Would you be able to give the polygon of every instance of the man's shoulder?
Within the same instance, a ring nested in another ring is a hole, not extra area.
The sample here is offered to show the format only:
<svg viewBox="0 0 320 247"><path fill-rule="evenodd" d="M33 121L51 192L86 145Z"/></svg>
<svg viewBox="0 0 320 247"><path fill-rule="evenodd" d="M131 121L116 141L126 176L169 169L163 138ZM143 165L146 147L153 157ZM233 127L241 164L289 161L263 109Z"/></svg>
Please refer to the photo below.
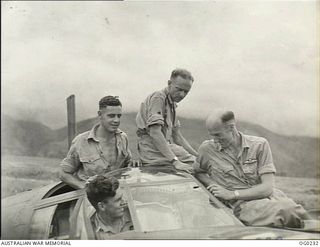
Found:
<svg viewBox="0 0 320 247"><path fill-rule="evenodd" d="M166 95L165 90L158 90L160 91L156 91L152 93L147 97L148 99L157 98L165 99L166 97Z"/></svg>
<svg viewBox="0 0 320 247"><path fill-rule="evenodd" d="M203 141L199 148L200 149L204 150L207 149L211 149L218 150L219 148L218 144L213 141L215 140L211 139L209 140L207 140Z"/></svg>
<svg viewBox="0 0 320 247"><path fill-rule="evenodd" d="M85 132L79 134L74 138L73 143L80 142L87 139L90 133L90 129L89 131L85 131Z"/></svg>
<svg viewBox="0 0 320 247"><path fill-rule="evenodd" d="M263 143L267 142L267 139L263 137L250 135L242 134L242 135L245 139L247 142L256 143Z"/></svg>

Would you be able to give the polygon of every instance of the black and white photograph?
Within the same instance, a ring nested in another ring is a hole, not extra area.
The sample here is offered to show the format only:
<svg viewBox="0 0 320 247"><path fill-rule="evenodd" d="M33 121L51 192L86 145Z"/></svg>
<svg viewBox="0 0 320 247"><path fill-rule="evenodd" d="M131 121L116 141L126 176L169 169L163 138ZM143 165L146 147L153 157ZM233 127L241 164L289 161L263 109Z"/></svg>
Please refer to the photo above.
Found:
<svg viewBox="0 0 320 247"><path fill-rule="evenodd" d="M28 241L37 240L38 245L72 245L74 240L158 240L187 240L211 240L202 242L213 245L216 240L304 240L295 245L318 245L320 237L320 72L319 68L320 32L320 2L316 0L284 1L1 1L1 245L32 245Z"/></svg>

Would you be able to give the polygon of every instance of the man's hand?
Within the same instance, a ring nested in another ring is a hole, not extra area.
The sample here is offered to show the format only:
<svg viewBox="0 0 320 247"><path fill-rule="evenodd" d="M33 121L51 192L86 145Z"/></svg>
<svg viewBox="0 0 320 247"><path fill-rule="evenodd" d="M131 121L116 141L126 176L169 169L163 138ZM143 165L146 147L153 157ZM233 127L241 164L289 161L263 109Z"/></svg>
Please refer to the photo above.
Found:
<svg viewBox="0 0 320 247"><path fill-rule="evenodd" d="M216 197L218 197L225 200L230 200L235 199L235 195L233 191L228 190L216 184L212 184L207 187L207 189Z"/></svg>
<svg viewBox="0 0 320 247"><path fill-rule="evenodd" d="M173 163L174 167L178 170L184 171L191 174L194 173L194 170L192 166L188 164L182 162L178 160Z"/></svg>

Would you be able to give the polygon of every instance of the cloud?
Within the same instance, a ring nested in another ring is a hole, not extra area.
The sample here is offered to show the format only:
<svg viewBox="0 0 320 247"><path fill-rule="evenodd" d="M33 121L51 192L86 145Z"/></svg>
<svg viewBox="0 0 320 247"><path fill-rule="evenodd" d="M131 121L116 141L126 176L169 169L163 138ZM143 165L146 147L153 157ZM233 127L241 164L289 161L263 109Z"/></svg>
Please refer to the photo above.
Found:
<svg viewBox="0 0 320 247"><path fill-rule="evenodd" d="M2 2L3 12L2 98L3 106L13 106L17 108L41 109L47 116L40 119L53 119L49 115L57 112L53 116L64 115L65 98L75 93L79 118L95 116L97 101L106 94L119 95L126 111L136 111L144 98L153 91L165 87L171 70L177 67L185 67L191 71L196 79L193 89L190 94L179 106L179 113L184 116L204 118L210 107L230 107L246 120L255 122L280 133L314 135L318 134L319 71L318 40L316 32L319 22L316 18L317 2L219 2L34 2ZM65 121L57 120L48 122L53 126L64 125Z"/></svg>

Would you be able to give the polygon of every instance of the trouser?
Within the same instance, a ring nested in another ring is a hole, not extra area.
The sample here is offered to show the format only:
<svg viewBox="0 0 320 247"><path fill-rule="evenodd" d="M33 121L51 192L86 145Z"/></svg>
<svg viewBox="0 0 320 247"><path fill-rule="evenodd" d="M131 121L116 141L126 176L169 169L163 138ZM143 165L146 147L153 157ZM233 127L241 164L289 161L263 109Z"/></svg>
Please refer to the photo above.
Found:
<svg viewBox="0 0 320 247"><path fill-rule="evenodd" d="M291 199L284 195L281 191L277 190L275 194L267 198L241 202L234 210L235 214L245 225L256 226L284 227L299 228L303 226L303 221L311 218L304 208L301 205L297 204ZM279 191L283 195L279 196Z"/></svg>
<svg viewBox="0 0 320 247"><path fill-rule="evenodd" d="M155 146L151 137L147 135L144 135L138 138L138 150L141 162L144 165L164 165L171 164L170 160L167 159ZM181 146L175 144L169 143L168 142L169 147L171 150L177 157L181 162L186 163L192 165L195 161L195 156L194 156L189 153Z"/></svg>

